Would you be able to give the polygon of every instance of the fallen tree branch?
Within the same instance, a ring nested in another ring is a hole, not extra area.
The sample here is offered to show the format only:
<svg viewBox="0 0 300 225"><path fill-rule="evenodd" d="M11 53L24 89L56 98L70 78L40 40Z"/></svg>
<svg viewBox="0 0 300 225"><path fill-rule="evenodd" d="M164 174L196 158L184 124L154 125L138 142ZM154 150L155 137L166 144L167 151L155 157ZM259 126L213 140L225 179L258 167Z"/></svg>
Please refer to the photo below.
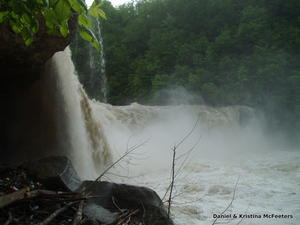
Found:
<svg viewBox="0 0 300 225"><path fill-rule="evenodd" d="M0 208L2 208L19 200L21 200L27 197L26 193L28 193L28 189L26 188L22 188L24 189L21 189L15 192L8 194L5 195L0 197Z"/></svg>
<svg viewBox="0 0 300 225"><path fill-rule="evenodd" d="M122 219L119 221L118 222L116 225L120 225L125 224L123 223L127 220L125 219L130 219L130 217L138 213L139 211L139 209L137 209L129 213L127 214L129 215L127 215Z"/></svg>
<svg viewBox="0 0 300 225"><path fill-rule="evenodd" d="M81 200L79 205L78 208L78 209L75 215L74 214L74 218L72 224L72 225L76 225L80 224L81 220L82 222L83 214L84 200Z"/></svg>
<svg viewBox="0 0 300 225"><path fill-rule="evenodd" d="M42 190L38 189L38 190L29 191L29 188L24 188L17 191L0 197L0 208L2 208L11 204L17 201L30 199L32 198L39 197L43 197L55 200L56 202L57 198L67 201L68 200L75 201L73 200L78 200L79 196L79 193L73 192L58 192L46 190Z"/></svg>
<svg viewBox="0 0 300 225"><path fill-rule="evenodd" d="M70 203L69 203L63 207L58 209L58 210L55 211L48 217L42 222L35 225L46 225L48 224L54 219L61 213L67 209L72 205L78 202L72 202Z"/></svg>

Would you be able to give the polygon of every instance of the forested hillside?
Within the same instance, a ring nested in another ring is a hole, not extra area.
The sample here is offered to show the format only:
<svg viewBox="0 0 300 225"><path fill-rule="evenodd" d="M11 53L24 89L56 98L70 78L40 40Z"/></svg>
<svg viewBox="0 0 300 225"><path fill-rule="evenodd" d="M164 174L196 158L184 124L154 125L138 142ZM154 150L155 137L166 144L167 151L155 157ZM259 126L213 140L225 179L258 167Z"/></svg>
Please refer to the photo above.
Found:
<svg viewBox="0 0 300 225"><path fill-rule="evenodd" d="M299 128L300 112L300 0L158 0L142 1L135 4L129 4L114 8L108 1L103 8L107 15L108 19L102 23L102 30L109 88L109 102L113 104L127 104L135 101L144 104L167 104L170 99L170 93L184 90L190 94L189 103L203 103L211 105L224 105L241 104L259 108L265 112L273 128L286 127L294 133Z"/></svg>

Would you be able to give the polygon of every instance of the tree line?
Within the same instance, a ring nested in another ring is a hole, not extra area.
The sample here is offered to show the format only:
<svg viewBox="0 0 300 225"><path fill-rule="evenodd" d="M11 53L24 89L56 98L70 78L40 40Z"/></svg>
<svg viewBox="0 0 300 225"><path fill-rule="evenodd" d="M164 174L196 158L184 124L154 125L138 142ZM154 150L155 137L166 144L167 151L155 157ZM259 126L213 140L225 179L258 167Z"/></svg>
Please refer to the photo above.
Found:
<svg viewBox="0 0 300 225"><path fill-rule="evenodd" d="M102 30L109 89L109 103L121 105L136 102L144 104L168 104L171 92L184 90L190 94L189 103L194 104L204 103L215 106L242 104L257 108L267 113L270 128L275 129L285 128L295 134L299 134L300 102L300 1L296 0L188 0L141 0L137 2L126 4L115 9L107 0L103 6L108 19L102 22Z"/></svg>

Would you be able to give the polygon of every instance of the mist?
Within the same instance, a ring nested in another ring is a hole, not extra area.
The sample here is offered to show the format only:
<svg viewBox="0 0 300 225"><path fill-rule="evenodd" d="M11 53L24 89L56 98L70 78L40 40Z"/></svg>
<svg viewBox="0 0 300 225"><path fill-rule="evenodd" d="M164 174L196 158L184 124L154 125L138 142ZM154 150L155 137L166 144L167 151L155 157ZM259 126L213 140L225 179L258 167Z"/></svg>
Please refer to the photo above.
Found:
<svg viewBox="0 0 300 225"><path fill-rule="evenodd" d="M121 171L118 172L125 176L136 176L163 169L169 169L172 161L172 149L176 146L176 152L177 156L183 156L178 161L178 165L184 164L195 163L204 158L214 161L221 161L225 163L240 163L252 157L262 157L266 154L273 152L287 149L283 140L278 139L274 140L267 137L262 126L263 121L256 117L255 110L247 107L239 106L220 107L216 108L203 105L192 105L154 106L145 106L135 103L131 105L120 107L107 105L99 103L95 103L94 108L103 115L99 119L105 127L105 133L108 138L111 148L114 153L115 159L122 156L127 150L134 146L141 145L120 165ZM247 114L247 120L242 120L245 116ZM184 139L183 143L178 146L177 145Z"/></svg>

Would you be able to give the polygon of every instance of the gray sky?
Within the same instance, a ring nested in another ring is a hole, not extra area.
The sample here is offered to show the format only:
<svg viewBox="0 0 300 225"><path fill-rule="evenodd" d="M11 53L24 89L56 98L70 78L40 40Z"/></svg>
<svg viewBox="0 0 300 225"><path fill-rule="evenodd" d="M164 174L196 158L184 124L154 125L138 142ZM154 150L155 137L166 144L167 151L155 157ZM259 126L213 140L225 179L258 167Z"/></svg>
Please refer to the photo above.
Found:
<svg viewBox="0 0 300 225"><path fill-rule="evenodd" d="M108 0L115 6L117 6L130 1L131 0ZM90 6L92 4L93 0L85 0L88 6Z"/></svg>

